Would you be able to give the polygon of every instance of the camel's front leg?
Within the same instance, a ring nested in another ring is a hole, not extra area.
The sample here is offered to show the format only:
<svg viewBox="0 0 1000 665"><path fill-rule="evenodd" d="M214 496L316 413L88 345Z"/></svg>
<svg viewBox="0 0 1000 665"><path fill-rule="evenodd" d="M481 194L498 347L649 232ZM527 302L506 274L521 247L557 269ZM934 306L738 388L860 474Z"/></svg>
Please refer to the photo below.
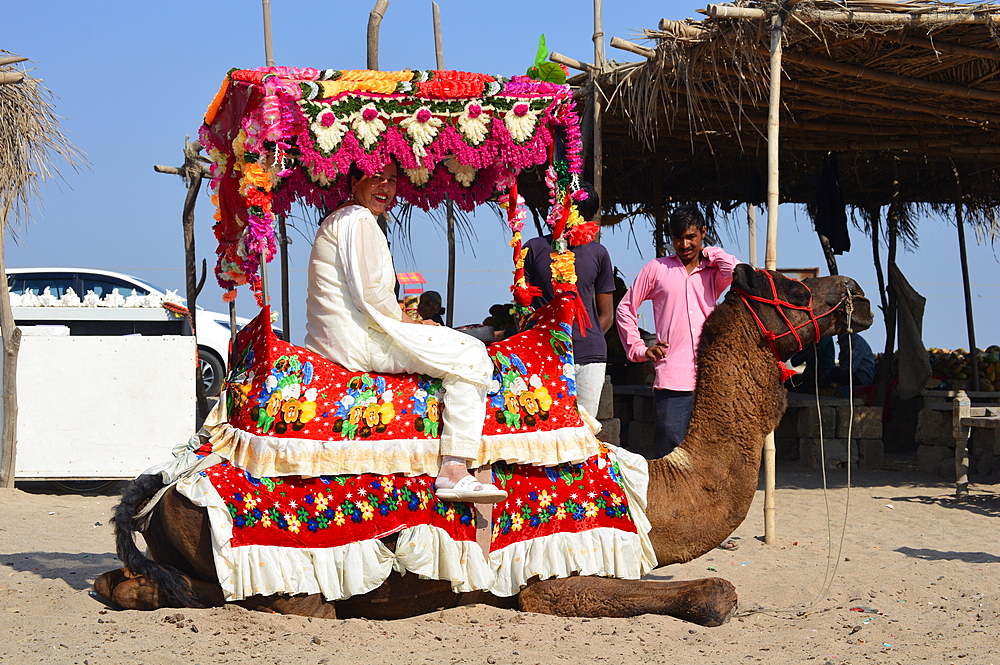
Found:
<svg viewBox="0 0 1000 665"><path fill-rule="evenodd" d="M541 581L531 584L519 594L520 610L554 615L580 617L629 617L647 613L667 615L706 626L717 626L727 622L737 606L737 594L731 582L716 577L690 581L656 581L626 580L590 577L571 577Z"/></svg>

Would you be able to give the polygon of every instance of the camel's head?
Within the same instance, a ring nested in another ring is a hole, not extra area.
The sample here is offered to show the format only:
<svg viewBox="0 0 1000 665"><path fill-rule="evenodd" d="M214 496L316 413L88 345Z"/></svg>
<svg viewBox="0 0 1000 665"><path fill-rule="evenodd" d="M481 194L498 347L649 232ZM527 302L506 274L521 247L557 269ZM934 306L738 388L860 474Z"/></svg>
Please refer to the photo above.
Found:
<svg viewBox="0 0 1000 665"><path fill-rule="evenodd" d="M742 299L753 313L759 326L774 335L773 342L777 355L785 360L802 347L814 343L821 337L832 336L849 331L860 332L870 327L873 321L870 303L861 288L853 279L842 276L830 276L799 281L787 278L777 272L754 269L746 264L738 264L733 273L732 292Z"/></svg>

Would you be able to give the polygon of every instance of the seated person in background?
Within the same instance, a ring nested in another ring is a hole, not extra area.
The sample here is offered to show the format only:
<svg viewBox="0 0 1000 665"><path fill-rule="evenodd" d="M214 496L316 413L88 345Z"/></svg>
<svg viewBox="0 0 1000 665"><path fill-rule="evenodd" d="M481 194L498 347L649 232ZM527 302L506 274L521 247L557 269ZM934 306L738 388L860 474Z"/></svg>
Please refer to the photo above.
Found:
<svg viewBox="0 0 1000 665"><path fill-rule="evenodd" d="M442 314L446 311L442 306L441 295L435 291L428 291L421 294L417 308L417 312L423 321L431 321L439 325L444 325Z"/></svg>
<svg viewBox="0 0 1000 665"><path fill-rule="evenodd" d="M494 341L498 341L517 332L514 318L511 311L512 307L511 303L506 303L502 304L498 303L491 306L489 310L489 316L483 321L483 325L491 326L494 330Z"/></svg>
<svg viewBox="0 0 1000 665"><path fill-rule="evenodd" d="M831 387L845 386L852 384L856 386L871 385L875 384L875 359L870 345L857 333L845 334L838 335L838 345L840 350L838 360L838 366L832 368L821 376L821 384Z"/></svg>
<svg viewBox="0 0 1000 665"><path fill-rule="evenodd" d="M809 345L797 352L789 359L788 364L795 367L805 364L805 369L801 374L793 376L786 382L786 388L792 392L815 394L817 376L820 378L819 388L828 387L824 382L829 371L835 368L835 349L832 337L822 338L817 344Z"/></svg>

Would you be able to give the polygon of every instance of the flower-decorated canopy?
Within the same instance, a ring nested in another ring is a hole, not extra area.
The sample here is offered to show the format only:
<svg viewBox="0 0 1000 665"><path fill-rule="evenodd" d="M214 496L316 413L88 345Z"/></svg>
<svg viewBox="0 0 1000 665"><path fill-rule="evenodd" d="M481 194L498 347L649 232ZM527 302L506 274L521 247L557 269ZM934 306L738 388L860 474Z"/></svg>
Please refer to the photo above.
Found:
<svg viewBox="0 0 1000 665"><path fill-rule="evenodd" d="M511 188L520 169L549 162L553 207L550 223L558 228L574 226L570 196L577 188L574 180L581 170L579 125L569 87L518 76L511 79L467 72L408 70L394 72L359 70L348 71L268 67L229 72L207 112L199 138L212 160L213 201L217 204L215 232L219 243L216 275L232 299L236 285L247 284L260 294L259 260L275 255L273 215L288 213L294 199L331 210L349 197L347 172L356 163L368 176L380 171L392 159L400 166L397 197L426 210L449 198L466 211L492 198L520 200ZM522 262L519 233L524 214L515 203L508 215L515 234L515 263Z"/></svg>

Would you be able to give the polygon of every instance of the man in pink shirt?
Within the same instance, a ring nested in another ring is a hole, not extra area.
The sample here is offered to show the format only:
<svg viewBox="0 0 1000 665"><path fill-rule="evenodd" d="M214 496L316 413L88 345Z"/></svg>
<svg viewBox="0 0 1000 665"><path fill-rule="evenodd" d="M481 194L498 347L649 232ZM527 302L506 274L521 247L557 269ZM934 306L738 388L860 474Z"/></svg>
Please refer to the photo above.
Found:
<svg viewBox="0 0 1000 665"><path fill-rule="evenodd" d="M706 229L704 217L696 205L682 205L673 210L668 220L675 255L654 259L644 266L617 308L617 322L620 336L629 359L634 362L655 361L654 403L656 423L654 444L657 457L668 455L684 438L691 416L696 378L696 349L704 321L732 281L732 274L738 260L720 248L703 246ZM640 335L637 323L637 310L644 300L652 300L657 341L655 345L647 347Z"/></svg>

